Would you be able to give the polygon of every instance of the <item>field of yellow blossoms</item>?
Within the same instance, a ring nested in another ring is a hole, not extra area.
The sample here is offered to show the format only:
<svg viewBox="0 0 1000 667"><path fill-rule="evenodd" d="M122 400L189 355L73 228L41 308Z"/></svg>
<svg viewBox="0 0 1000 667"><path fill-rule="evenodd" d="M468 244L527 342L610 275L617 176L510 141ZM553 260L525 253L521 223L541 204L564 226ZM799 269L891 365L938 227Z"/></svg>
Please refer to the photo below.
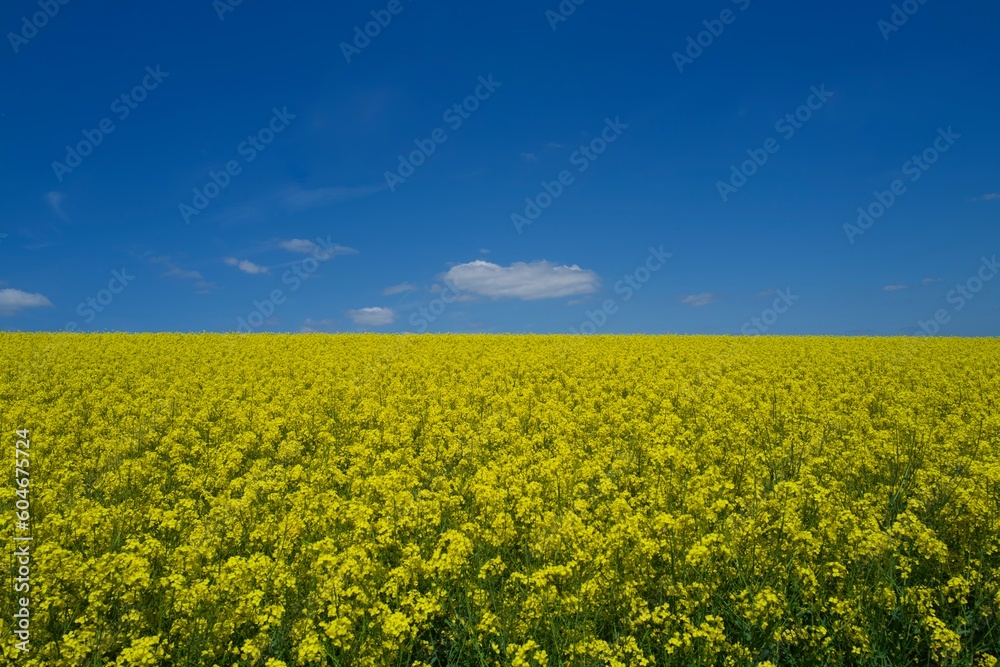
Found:
<svg viewBox="0 0 1000 667"><path fill-rule="evenodd" d="M0 663L35 667L118 666L688 665L996 665L1000 650L1000 342L994 339L567 336L179 335L0 334L0 437L4 454L0 533L5 566L0 604ZM19 429L30 433L30 591L15 592L18 541L15 448ZM16 648L22 596L30 609L30 649Z"/></svg>

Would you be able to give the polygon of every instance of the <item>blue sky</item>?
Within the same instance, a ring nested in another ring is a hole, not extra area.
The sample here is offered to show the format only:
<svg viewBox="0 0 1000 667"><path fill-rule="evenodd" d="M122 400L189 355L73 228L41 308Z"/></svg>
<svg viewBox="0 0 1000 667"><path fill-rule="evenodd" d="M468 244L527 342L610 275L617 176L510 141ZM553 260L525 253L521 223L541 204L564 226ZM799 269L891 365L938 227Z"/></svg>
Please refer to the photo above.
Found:
<svg viewBox="0 0 1000 667"><path fill-rule="evenodd" d="M789 334L994 336L1000 334L1000 190L996 29L1000 8L992 2L844 2L833 4L748 0L671 3L542 0L499 4L406 0L277 5L252 1L113 3L15 0L2 10L3 149L0 159L0 330L515 332Z"/></svg>

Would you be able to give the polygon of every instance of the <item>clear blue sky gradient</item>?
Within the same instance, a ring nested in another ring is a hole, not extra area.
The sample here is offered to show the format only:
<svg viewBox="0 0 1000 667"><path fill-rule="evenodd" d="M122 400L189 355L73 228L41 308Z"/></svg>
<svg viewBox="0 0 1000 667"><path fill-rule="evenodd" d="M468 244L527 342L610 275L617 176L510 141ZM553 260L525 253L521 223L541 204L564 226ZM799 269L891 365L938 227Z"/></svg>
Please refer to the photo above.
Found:
<svg viewBox="0 0 1000 667"><path fill-rule="evenodd" d="M535 2L479 3L420 0L225 4L233 0L129 3L13 0L0 11L3 150L0 154L0 329L35 331L405 331L905 335L997 336L1000 332L1000 276L991 259L1000 254L999 7L996 2L876 2L806 3L787 0L719 0L682 3ZM319 240L333 249L316 257Z"/></svg>

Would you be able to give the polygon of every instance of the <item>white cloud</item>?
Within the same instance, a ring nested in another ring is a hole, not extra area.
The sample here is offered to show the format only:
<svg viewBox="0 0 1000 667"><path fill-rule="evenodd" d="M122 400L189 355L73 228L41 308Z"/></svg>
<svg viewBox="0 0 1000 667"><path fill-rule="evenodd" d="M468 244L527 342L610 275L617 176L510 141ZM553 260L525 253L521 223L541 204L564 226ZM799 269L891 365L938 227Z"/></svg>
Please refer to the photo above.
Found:
<svg viewBox="0 0 1000 667"><path fill-rule="evenodd" d="M373 307L368 307L355 310L350 310L346 313L356 325L371 326L383 326L394 323L395 318L395 313L391 308Z"/></svg>
<svg viewBox="0 0 1000 667"><path fill-rule="evenodd" d="M479 250L480 254L490 254L490 249L486 248L480 248Z"/></svg>
<svg viewBox="0 0 1000 667"><path fill-rule="evenodd" d="M1000 200L1000 193L987 193L978 198L980 200L985 201Z"/></svg>
<svg viewBox="0 0 1000 667"><path fill-rule="evenodd" d="M385 288L381 293L385 296L389 296L415 290L416 286L405 282Z"/></svg>
<svg viewBox="0 0 1000 667"><path fill-rule="evenodd" d="M455 302L476 302L479 296L467 293L461 293L455 294L458 290L452 283L449 287L451 294L449 298ZM437 295L445 290L447 286L437 283L435 283L430 286L429 291L433 294Z"/></svg>
<svg viewBox="0 0 1000 667"><path fill-rule="evenodd" d="M258 265L248 260L238 260L237 258L227 257L223 261L228 265L237 267L239 270L249 274L261 274L266 273L269 271L268 267Z"/></svg>
<svg viewBox="0 0 1000 667"><path fill-rule="evenodd" d="M44 295L37 293L28 293L20 290L8 288L0 290L0 315L7 316L12 316L20 310L27 308L48 307L53 305Z"/></svg>
<svg viewBox="0 0 1000 667"><path fill-rule="evenodd" d="M477 260L453 267L442 277L459 291L494 298L513 298L532 300L570 296L596 292L601 279L595 272L582 269L578 266L556 265L544 260L528 263L518 262L506 267L482 260Z"/></svg>
<svg viewBox="0 0 1000 667"><path fill-rule="evenodd" d="M888 285L883 287L883 291L897 291L906 289L910 286L903 284L897 284L893 285Z"/></svg>
<svg viewBox="0 0 1000 667"><path fill-rule="evenodd" d="M921 281L922 286L923 285L928 285L936 283L941 282L941 279L937 278L926 278Z"/></svg>
<svg viewBox="0 0 1000 667"><path fill-rule="evenodd" d="M526 152L521 153L521 158L525 161L531 162L538 160L536 153Z"/></svg>
<svg viewBox="0 0 1000 667"><path fill-rule="evenodd" d="M720 300L720 296L714 293L706 292L691 295L687 295L681 299L681 303L687 304L696 307L701 307Z"/></svg>
<svg viewBox="0 0 1000 667"><path fill-rule="evenodd" d="M297 239L291 239L279 242L279 246L284 249L293 252L298 252L306 254L312 252L317 247L315 243L309 240Z"/></svg>

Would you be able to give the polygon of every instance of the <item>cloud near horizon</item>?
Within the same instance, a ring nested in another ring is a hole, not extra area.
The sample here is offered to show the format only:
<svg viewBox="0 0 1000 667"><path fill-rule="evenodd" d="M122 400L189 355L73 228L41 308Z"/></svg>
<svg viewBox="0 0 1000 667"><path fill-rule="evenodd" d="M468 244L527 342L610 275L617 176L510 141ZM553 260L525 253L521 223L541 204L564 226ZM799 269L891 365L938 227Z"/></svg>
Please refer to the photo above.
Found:
<svg viewBox="0 0 1000 667"><path fill-rule="evenodd" d="M347 314L356 325L367 326L385 326L391 324L395 321L395 313L391 308L375 307L367 307L359 309L347 311Z"/></svg>
<svg viewBox="0 0 1000 667"><path fill-rule="evenodd" d="M53 305L48 298L39 293L29 293L17 289L8 288L4 289L0 289L0 316L12 316L21 310L27 308L50 307Z"/></svg>

